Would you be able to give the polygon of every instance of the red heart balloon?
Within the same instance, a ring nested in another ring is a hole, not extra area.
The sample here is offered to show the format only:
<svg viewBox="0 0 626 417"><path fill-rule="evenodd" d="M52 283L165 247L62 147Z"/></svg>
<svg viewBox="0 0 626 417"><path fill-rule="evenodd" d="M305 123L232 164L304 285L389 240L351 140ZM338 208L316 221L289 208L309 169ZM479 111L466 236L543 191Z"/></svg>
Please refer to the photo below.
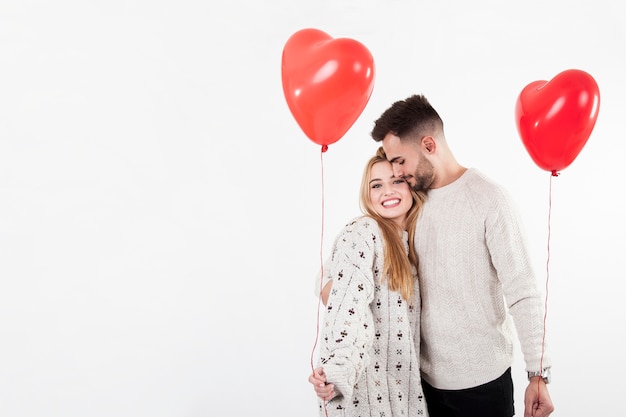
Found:
<svg viewBox="0 0 626 417"><path fill-rule="evenodd" d="M561 72L549 81L533 81L521 91L516 103L515 114L518 131L529 154L535 163L542 169L555 173L570 165L585 145L594 127L599 111L600 98L597 83L587 72L572 69Z"/></svg>
<svg viewBox="0 0 626 417"><path fill-rule="evenodd" d="M374 79L374 70L373 57L367 48L358 41L347 38L334 39L324 32L316 29L303 29L293 34L285 44L282 55L282 79L283 91L290 110L303 132L314 142L323 146L324 150L331 144L340 140L361 114L371 95Z"/></svg>

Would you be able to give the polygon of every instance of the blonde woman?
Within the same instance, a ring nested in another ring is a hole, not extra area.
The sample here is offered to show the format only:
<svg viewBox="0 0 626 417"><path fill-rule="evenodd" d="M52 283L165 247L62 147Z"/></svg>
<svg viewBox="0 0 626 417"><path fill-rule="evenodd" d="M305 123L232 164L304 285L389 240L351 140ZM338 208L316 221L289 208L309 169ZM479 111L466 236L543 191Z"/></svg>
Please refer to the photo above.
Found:
<svg viewBox="0 0 626 417"><path fill-rule="evenodd" d="M309 377L320 400L320 415L325 416L415 417L427 415L420 379L419 361L420 331L420 297L416 274L418 261L412 244L416 221L425 198L425 193L413 191L403 179L396 176L381 147L366 165L361 183L360 202L363 215L350 222L337 236L324 271L328 300L320 332L319 365Z"/></svg>

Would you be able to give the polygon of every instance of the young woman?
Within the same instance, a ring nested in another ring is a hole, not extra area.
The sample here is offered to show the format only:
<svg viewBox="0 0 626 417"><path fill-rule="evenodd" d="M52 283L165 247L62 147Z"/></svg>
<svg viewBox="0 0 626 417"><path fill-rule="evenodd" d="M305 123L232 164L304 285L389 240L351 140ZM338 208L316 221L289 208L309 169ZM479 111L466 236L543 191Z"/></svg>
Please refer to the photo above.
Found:
<svg viewBox="0 0 626 417"><path fill-rule="evenodd" d="M360 196L361 209L365 214L350 222L337 236L324 271L325 281L330 280L326 309L320 332L319 367L308 377L320 399L320 412L322 416L419 417L427 415L420 379L419 356L420 296L416 278L417 260L412 244L416 220L425 198L425 193L413 191L403 179L394 176L391 165L380 148L375 156L368 161L363 174Z"/></svg>

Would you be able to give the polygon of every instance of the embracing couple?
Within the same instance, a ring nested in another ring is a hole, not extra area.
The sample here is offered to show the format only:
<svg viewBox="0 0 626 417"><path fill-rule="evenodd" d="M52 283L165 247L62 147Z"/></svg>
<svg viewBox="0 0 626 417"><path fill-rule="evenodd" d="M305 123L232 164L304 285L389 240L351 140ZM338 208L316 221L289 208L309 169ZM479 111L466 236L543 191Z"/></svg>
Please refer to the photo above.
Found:
<svg viewBox="0 0 626 417"><path fill-rule="evenodd" d="M319 398L321 416L380 417L512 417L515 413L511 369L516 331L523 353L529 382L524 395L524 417L547 417L554 409L546 384L550 382L550 360L544 351L544 308L526 248L524 233L513 202L504 189L473 168L466 168L458 163L446 142L442 118L423 95L415 95L392 104L375 123L371 136L382 146L366 165L361 183L360 202L363 215L352 220L337 236L325 265L318 289L326 307L321 325L318 366L308 378Z"/></svg>

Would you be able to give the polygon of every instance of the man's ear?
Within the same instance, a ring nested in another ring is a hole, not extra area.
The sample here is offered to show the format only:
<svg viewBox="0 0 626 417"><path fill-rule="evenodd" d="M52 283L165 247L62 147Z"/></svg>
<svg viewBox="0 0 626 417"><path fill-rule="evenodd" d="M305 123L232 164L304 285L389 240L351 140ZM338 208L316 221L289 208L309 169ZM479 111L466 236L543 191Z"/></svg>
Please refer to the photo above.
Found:
<svg viewBox="0 0 626 417"><path fill-rule="evenodd" d="M422 146L426 153L434 153L434 152L436 148L436 143L433 137L431 136L426 136L422 138Z"/></svg>

